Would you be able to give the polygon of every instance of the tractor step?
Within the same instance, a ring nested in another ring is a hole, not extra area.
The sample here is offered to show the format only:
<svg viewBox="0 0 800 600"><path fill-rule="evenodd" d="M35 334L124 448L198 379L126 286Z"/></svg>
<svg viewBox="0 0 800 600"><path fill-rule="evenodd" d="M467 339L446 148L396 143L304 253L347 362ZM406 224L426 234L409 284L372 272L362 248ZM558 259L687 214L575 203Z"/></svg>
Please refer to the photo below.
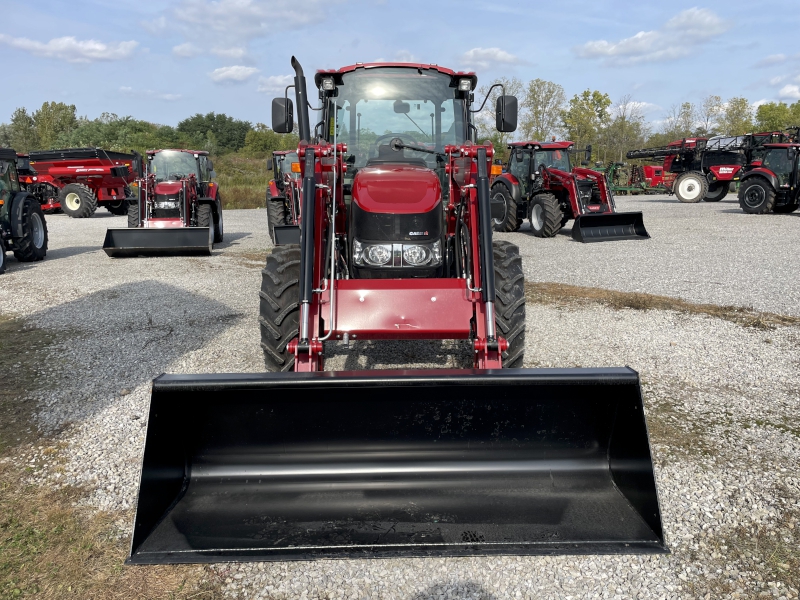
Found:
<svg viewBox="0 0 800 600"><path fill-rule="evenodd" d="M184 375L163 375L154 380L130 564L145 564L362 557L510 554L666 553L638 374L629 368L457 371L456 370Z"/></svg>
<svg viewBox="0 0 800 600"><path fill-rule="evenodd" d="M572 238L576 241L587 243L594 242L641 239L649 239L650 237L644 225L642 212L624 213L587 214L578 216L575 220L572 227Z"/></svg>
<svg viewBox="0 0 800 600"><path fill-rule="evenodd" d="M151 228L124 228L108 229L104 240L103 249L109 257L130 257L150 255L210 255L212 251L212 241L209 227Z"/></svg>

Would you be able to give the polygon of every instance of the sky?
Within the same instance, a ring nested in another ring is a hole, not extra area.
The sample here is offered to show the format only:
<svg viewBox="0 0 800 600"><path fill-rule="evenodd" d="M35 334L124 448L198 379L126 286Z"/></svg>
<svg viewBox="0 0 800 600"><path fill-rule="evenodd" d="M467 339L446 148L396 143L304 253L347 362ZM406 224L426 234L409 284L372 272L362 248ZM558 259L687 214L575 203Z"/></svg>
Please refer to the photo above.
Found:
<svg viewBox="0 0 800 600"><path fill-rule="evenodd" d="M686 101L698 103L709 94L746 97L753 103L800 100L800 0L699 2L591 1L564 0L491 2L482 0L70 0L0 0L0 46L8 69L0 91L0 122L7 122L17 106L33 111L47 100L76 104L78 115L94 118L107 111L171 126L196 113L220 112L255 123L270 123L270 99L282 94L291 77L290 57L295 54L309 76L317 69L384 60L435 63L456 70L475 70L481 85L501 76L554 81L564 87L568 98L586 89L600 90L616 101L628 95L640 106L647 120L657 123L673 105Z"/></svg>

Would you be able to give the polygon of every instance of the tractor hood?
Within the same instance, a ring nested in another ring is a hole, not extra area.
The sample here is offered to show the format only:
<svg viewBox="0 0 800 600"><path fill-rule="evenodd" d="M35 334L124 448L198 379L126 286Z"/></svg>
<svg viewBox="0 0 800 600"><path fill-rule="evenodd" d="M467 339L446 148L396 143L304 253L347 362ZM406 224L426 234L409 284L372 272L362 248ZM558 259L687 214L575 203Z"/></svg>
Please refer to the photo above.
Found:
<svg viewBox="0 0 800 600"><path fill-rule="evenodd" d="M427 213L434 209L441 199L441 186L439 178L431 169L419 166L398 163L363 168L358 171L353 182L353 201L364 211L374 213L397 214L412 214Z"/></svg>
<svg viewBox="0 0 800 600"><path fill-rule="evenodd" d="M161 195L174 195L180 193L182 189L182 183L179 181L172 181L168 182L159 182L156 184L155 193Z"/></svg>

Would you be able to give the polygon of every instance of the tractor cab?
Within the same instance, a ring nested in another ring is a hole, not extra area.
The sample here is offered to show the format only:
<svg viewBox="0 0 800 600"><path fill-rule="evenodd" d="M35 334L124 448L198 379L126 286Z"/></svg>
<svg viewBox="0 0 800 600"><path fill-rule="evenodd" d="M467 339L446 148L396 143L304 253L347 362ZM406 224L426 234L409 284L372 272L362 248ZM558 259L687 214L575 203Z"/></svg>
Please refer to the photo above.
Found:
<svg viewBox="0 0 800 600"><path fill-rule="evenodd" d="M299 159L296 151L274 151L272 157L267 160L267 169L273 172L273 180L278 190L283 191L286 183L288 179L294 180L298 180L300 177Z"/></svg>
<svg viewBox="0 0 800 600"><path fill-rule="evenodd" d="M800 143L775 143L764 145L762 159L749 163L741 179L739 194L740 207L749 214L778 213L791 213L800 208Z"/></svg>

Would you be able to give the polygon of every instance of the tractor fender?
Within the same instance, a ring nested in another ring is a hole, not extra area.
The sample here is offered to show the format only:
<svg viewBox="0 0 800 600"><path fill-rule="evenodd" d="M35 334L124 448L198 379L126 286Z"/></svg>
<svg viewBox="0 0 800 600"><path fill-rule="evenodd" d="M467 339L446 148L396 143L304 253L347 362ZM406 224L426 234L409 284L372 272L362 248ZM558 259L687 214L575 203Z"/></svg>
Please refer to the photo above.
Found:
<svg viewBox="0 0 800 600"><path fill-rule="evenodd" d="M521 201L521 193L519 183L516 177L508 173L504 173L496 177L491 187L501 184L507 188L512 198L518 205Z"/></svg>
<svg viewBox="0 0 800 600"><path fill-rule="evenodd" d="M775 174L771 171L765 168L757 167L757 168L750 170L741 177L740 184L754 177L759 176L767 180L776 191L780 189L779 182Z"/></svg>
<svg viewBox="0 0 800 600"><path fill-rule="evenodd" d="M24 199L30 195L26 192L18 192L13 198L11 202L11 207L9 212L11 228L11 234L12 238L20 238L24 235L23 228L23 209Z"/></svg>

